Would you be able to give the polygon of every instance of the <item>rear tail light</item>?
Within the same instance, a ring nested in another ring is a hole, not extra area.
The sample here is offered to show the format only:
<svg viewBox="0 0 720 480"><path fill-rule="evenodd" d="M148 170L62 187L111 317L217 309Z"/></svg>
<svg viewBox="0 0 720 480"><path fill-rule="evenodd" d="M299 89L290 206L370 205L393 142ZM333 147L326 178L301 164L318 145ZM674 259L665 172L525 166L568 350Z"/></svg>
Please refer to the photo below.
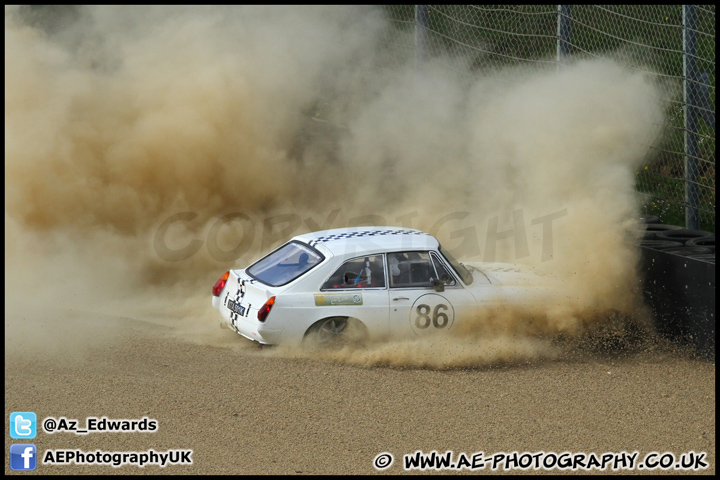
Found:
<svg viewBox="0 0 720 480"><path fill-rule="evenodd" d="M259 310L257 315L259 322L264 322L271 309L275 302L275 296L271 296Z"/></svg>
<svg viewBox="0 0 720 480"><path fill-rule="evenodd" d="M225 285L227 280L229 277L229 271L226 271L220 278L213 287L212 291L214 296L219 296Z"/></svg>

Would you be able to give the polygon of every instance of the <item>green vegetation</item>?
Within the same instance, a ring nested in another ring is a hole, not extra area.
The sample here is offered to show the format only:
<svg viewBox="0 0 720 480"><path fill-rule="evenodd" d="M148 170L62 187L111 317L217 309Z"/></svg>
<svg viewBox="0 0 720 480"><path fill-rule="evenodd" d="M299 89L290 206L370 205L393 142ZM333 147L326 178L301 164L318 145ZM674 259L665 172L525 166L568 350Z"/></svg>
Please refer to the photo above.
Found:
<svg viewBox="0 0 720 480"><path fill-rule="evenodd" d="M572 5L572 55L612 58L630 67L650 73L661 84L663 98L668 104L660 147L649 149L645 165L637 174L636 188L648 198L643 212L656 215L667 223L685 225L685 114L683 102L683 6L676 5ZM554 62L557 42L557 5L428 5L428 54L432 56L447 55L466 59L468 67L478 74L522 62ZM703 74L707 74L707 85L699 89L693 102L701 106L700 113L712 112L712 119L706 115L699 122L695 134L699 149L697 163L700 220L702 229L715 231L715 132L709 121L714 121L715 105L715 7L711 5L697 6L697 71L694 76L699 80ZM383 7L395 27L406 32L415 29L415 5ZM402 45L412 50L413 45Z"/></svg>

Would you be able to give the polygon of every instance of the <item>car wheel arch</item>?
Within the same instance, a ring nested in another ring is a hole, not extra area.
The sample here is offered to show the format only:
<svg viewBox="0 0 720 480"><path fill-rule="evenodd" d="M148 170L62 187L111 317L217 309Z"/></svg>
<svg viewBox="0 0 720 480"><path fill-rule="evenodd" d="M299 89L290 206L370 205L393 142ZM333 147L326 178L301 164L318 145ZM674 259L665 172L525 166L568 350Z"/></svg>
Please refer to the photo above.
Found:
<svg viewBox="0 0 720 480"><path fill-rule="evenodd" d="M369 337L369 330L367 326L363 321L356 317L344 315L331 315L322 318L314 322L308 327L303 336L303 340L304 340L318 331L326 322L340 319L345 321L350 328L359 333L365 338Z"/></svg>

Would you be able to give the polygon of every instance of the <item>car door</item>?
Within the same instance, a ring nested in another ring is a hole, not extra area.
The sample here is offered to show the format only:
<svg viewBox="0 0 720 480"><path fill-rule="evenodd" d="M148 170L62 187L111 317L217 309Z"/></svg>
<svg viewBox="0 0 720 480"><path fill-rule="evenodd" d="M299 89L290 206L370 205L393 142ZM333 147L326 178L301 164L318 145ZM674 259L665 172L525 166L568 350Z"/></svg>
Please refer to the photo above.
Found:
<svg viewBox="0 0 720 480"><path fill-rule="evenodd" d="M388 253L389 287L388 293L389 309L389 328L392 335L404 337L421 337L429 334L447 332L453 329L457 319L467 315L475 306L475 299L456 277L436 252L422 251L396 252ZM438 292L433 285L433 280L444 279L444 291Z"/></svg>
<svg viewBox="0 0 720 480"><path fill-rule="evenodd" d="M388 335L388 300L384 256L380 254L371 254L353 258L346 261L323 283L320 293L314 295L315 305L318 309L315 314L321 317L336 316L351 317L360 320L367 328L371 338L382 338Z"/></svg>

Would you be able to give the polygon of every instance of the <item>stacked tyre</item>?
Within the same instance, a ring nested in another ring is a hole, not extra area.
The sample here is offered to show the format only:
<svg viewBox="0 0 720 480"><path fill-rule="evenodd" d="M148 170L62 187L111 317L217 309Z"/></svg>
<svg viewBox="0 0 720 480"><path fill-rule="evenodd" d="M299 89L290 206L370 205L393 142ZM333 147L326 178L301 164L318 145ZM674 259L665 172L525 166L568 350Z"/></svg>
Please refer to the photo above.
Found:
<svg viewBox="0 0 720 480"><path fill-rule="evenodd" d="M715 233L699 230L689 230L678 226L661 224L657 217L647 216L640 219L644 225L644 229L640 246L663 251L670 254L683 256L713 263L715 262Z"/></svg>

